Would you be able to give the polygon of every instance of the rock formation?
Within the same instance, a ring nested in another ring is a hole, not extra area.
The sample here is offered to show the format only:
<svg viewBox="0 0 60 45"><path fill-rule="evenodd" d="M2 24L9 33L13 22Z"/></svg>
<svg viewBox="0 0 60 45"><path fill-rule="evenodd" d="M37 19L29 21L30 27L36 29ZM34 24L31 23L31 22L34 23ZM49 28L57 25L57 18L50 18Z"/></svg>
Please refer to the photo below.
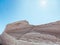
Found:
<svg viewBox="0 0 60 45"><path fill-rule="evenodd" d="M0 40L1 39L0 41L2 45L60 45L60 21L50 23L46 24L38 25L32 25L30 24L25 20L21 21L18 21L7 25L3 33L2 32L1 36Z"/></svg>

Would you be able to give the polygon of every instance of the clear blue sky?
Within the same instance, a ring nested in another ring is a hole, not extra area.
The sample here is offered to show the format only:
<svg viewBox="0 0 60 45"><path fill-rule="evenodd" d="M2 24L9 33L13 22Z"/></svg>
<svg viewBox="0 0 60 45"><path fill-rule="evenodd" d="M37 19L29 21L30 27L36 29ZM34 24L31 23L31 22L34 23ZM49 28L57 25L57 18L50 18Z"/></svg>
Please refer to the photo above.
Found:
<svg viewBox="0 0 60 45"><path fill-rule="evenodd" d="M60 20L60 0L0 0L0 35L4 30L6 25L9 23L21 20L26 20L30 22L30 24L36 24L34 25L39 24L43 24L51 22Z"/></svg>

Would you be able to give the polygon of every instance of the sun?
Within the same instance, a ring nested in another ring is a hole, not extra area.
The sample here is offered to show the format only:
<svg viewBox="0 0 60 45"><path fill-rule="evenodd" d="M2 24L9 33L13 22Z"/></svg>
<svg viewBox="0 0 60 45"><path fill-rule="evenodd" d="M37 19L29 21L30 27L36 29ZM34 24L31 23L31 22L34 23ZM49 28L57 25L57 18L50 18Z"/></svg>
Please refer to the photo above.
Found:
<svg viewBox="0 0 60 45"><path fill-rule="evenodd" d="M46 7L47 5L47 0L41 0L40 3L41 7Z"/></svg>

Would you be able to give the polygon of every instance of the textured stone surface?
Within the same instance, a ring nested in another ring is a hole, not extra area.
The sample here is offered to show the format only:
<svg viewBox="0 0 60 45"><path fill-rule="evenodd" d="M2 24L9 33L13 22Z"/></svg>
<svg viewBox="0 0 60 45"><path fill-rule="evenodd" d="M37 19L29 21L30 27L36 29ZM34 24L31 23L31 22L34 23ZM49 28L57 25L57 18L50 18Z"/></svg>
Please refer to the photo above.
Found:
<svg viewBox="0 0 60 45"><path fill-rule="evenodd" d="M49 42L47 41L57 42L55 41L60 41L60 39L59 39L53 35L45 34L40 33L36 32L29 32L31 33L27 33L22 36L21 36L20 40L23 40L31 42L39 42L40 43L42 41Z"/></svg>
<svg viewBox="0 0 60 45"><path fill-rule="evenodd" d="M0 45L2 45L2 39L0 35Z"/></svg>
<svg viewBox="0 0 60 45"><path fill-rule="evenodd" d="M18 21L7 25L5 31L13 30L17 29L24 28L29 26L29 23L25 20L21 21Z"/></svg>
<svg viewBox="0 0 60 45"><path fill-rule="evenodd" d="M12 23L7 25L5 30L1 35L3 45L53 45L55 44L58 45L56 44L60 45L60 21L50 23L41 25L31 25L25 20L21 21L20 21Z"/></svg>
<svg viewBox="0 0 60 45"><path fill-rule="evenodd" d="M3 33L1 37L2 37L3 45L16 45L16 39L6 33Z"/></svg>

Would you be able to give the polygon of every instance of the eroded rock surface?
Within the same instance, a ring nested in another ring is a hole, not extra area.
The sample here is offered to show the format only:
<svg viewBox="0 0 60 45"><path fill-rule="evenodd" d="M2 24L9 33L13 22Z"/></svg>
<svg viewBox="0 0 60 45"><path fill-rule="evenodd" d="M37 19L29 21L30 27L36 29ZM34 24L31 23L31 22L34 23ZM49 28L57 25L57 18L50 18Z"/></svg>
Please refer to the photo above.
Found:
<svg viewBox="0 0 60 45"><path fill-rule="evenodd" d="M37 42L46 41L44 42L52 41L53 42L60 41L60 38L59 40L56 36L52 35L46 34L35 32L29 32L31 33L27 33L22 36L21 37L19 40L23 40L31 42Z"/></svg>
<svg viewBox="0 0 60 45"><path fill-rule="evenodd" d="M21 21L18 21L7 25L5 30L1 35L3 45L42 45L44 42L44 45L55 45L53 44L60 45L60 21L50 23L41 25L31 25L25 20ZM45 44L45 43L46 43L47 44Z"/></svg>

